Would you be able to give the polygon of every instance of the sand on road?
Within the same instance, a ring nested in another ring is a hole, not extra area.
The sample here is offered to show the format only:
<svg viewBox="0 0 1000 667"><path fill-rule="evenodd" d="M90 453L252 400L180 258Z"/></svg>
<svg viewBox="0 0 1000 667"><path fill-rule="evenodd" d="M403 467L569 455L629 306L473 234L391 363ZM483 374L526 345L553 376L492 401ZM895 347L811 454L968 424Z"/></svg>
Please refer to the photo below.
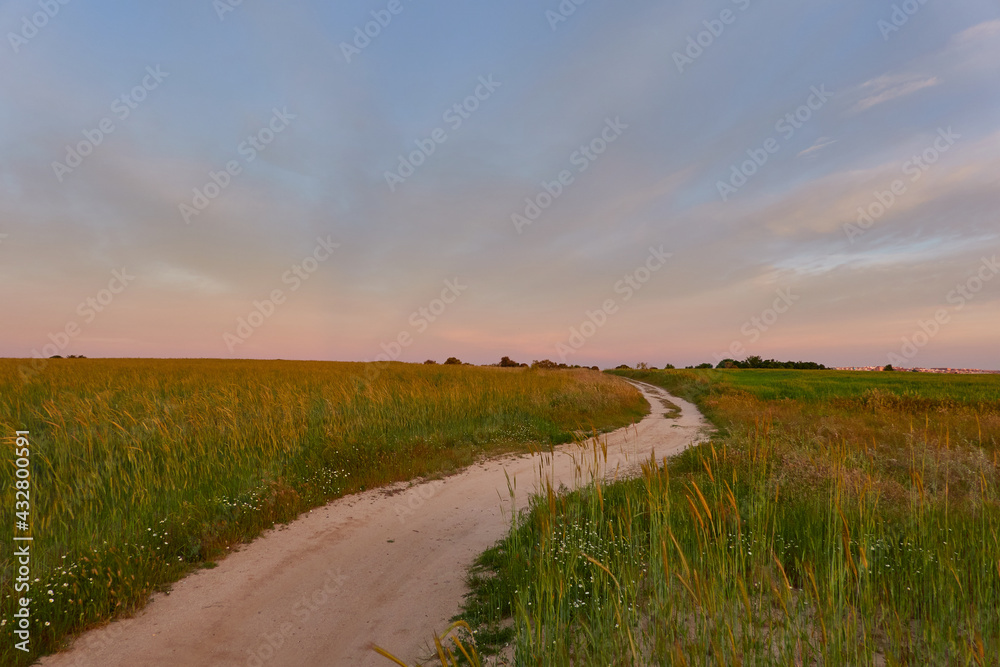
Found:
<svg viewBox="0 0 1000 667"><path fill-rule="evenodd" d="M642 462L675 454L702 438L707 425L695 406L649 385L636 383L653 408L640 423L599 437L605 448L592 442L559 446L553 452L488 460L441 480L401 484L340 498L262 536L220 561L217 568L198 571L173 585L168 594L156 594L139 614L82 634L68 651L42 659L44 667L128 667L392 665L369 648L373 641L411 664L428 656L429 641L449 626L448 619L457 614L466 591L465 574L478 554L495 544L509 530L511 513L526 508L530 495L550 480L555 488L589 482L595 472L607 478L636 475ZM681 416L667 420L661 398L681 407ZM516 487L512 498L508 480Z"/></svg>

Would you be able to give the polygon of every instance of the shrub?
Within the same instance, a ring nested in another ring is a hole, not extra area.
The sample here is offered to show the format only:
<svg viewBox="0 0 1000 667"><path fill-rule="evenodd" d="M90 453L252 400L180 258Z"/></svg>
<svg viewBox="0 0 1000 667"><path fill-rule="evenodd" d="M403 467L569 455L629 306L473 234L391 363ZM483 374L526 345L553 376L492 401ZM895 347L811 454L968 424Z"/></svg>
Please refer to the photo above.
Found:
<svg viewBox="0 0 1000 667"><path fill-rule="evenodd" d="M454 357L450 357L443 363L446 365L461 365L462 363L458 358Z"/></svg>

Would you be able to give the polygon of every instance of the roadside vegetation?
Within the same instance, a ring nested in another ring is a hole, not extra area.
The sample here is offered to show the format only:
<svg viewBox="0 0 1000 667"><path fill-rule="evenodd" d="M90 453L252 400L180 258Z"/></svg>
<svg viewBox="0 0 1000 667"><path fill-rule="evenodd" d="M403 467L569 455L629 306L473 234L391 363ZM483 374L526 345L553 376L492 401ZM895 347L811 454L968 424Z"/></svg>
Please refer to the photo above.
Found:
<svg viewBox="0 0 1000 667"><path fill-rule="evenodd" d="M580 491L561 495L550 488L516 521L507 537L481 556L471 575L472 591L461 617L473 627L481 655L498 652L513 664L552 665L995 665L1000 645L1000 377L778 370L621 370L617 374L655 384L697 404L718 429L711 439L669 460L648 461L639 479L611 484L597 480Z"/></svg>
<svg viewBox="0 0 1000 667"><path fill-rule="evenodd" d="M523 368L481 368L458 364L426 365L262 361L100 360L50 360L45 371L26 383L17 372L19 360L0 360L0 419L5 455L0 471L0 521L9 547L15 524L15 431L30 431L31 483L31 653L15 650L11 621L15 603L13 549L4 548L0 557L2 616L0 623L0 665L25 665L58 646L63 637L140 607L151 594L197 566L209 566L233 545L250 540L262 531L336 497L401 480L449 473L491 453L536 449L570 441L578 431L608 430L632 423L649 411L639 392L619 379L587 370L546 371Z"/></svg>

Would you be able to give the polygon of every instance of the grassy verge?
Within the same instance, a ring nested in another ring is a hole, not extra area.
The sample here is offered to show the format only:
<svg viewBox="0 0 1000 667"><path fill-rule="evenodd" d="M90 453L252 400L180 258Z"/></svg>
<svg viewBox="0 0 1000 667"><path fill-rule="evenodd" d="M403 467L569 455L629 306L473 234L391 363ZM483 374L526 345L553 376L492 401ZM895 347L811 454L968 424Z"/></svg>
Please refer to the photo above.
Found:
<svg viewBox="0 0 1000 667"><path fill-rule="evenodd" d="M453 471L484 455L569 441L576 430L605 430L628 424L646 412L646 404L632 387L596 372L434 366L272 362L83 360L50 360L44 373L25 383L17 373L17 360L0 360L0 425L5 454L0 470L0 521L10 541L15 525L15 431L30 431L32 560L28 594L15 591L16 561L7 547L0 556L3 617L0 623L0 665L23 665L58 646L63 637L142 605L152 592L276 524L338 496L392 482ZM14 650L13 617L17 597L31 598L30 652Z"/></svg>
<svg viewBox="0 0 1000 667"><path fill-rule="evenodd" d="M714 440L667 461L649 461L639 479L611 485L596 483L573 494L538 498L505 539L479 559L464 617L476 627L481 649L508 645L518 664L809 665L994 664L1000 649L1000 378L994 376L942 376L744 370L623 372L695 401L720 429Z"/></svg>

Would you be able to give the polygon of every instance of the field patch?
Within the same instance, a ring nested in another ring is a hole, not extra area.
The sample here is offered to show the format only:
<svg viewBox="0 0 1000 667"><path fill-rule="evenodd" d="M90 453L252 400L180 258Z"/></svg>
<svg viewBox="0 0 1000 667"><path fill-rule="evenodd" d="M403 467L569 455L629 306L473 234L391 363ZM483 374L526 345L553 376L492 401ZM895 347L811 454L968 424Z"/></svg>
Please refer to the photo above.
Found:
<svg viewBox="0 0 1000 667"><path fill-rule="evenodd" d="M697 403L719 429L712 439L669 460L647 461L640 479L611 484L599 481L577 492L537 500L504 540L480 558L464 617L480 626L486 649L513 652L519 662L550 665L593 664L804 664L991 664L1000 647L1000 376L920 376L916 374L725 370L721 371L622 371L620 375L648 382Z"/></svg>
<svg viewBox="0 0 1000 667"><path fill-rule="evenodd" d="M336 497L398 481L447 474L489 454L535 450L571 440L575 431L605 431L631 423L649 411L639 392L622 381L591 371L549 371L451 366L264 361L50 359L44 372L26 383L17 372L19 360L0 360L0 426L8 454L0 471L2 524L14 527L15 432L30 432L32 500L31 651L15 651L11 622L0 625L0 663L28 664L38 655L55 648L63 637L142 606L151 594L201 564L210 563L266 529ZM0 559L3 618L12 619L17 564L7 548Z"/></svg>

